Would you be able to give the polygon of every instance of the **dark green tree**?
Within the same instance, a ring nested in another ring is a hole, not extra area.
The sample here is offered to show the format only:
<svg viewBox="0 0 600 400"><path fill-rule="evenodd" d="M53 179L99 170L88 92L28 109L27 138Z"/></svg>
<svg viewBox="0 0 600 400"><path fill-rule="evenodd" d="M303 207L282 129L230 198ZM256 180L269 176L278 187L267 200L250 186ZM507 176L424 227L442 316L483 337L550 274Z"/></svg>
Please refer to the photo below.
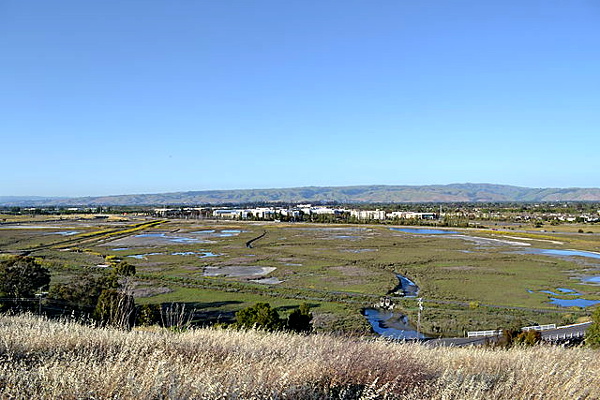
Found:
<svg viewBox="0 0 600 400"><path fill-rule="evenodd" d="M287 329L297 332L309 332L312 330L312 326L311 322L313 317L310 311L310 307L304 302L299 308L292 311L288 317L287 322Z"/></svg>
<svg viewBox="0 0 600 400"><path fill-rule="evenodd" d="M160 321L161 310L161 306L157 304L145 304L137 307L136 320L136 325L141 326L150 326L156 324Z"/></svg>
<svg viewBox="0 0 600 400"><path fill-rule="evenodd" d="M22 256L17 256L4 261L0 262L0 296L4 297L23 298L33 298L38 291L47 289L50 282L50 272L32 257Z"/></svg>
<svg viewBox="0 0 600 400"><path fill-rule="evenodd" d="M90 311L95 308L99 297L105 289L118 288L117 278L107 274L103 274L99 276L92 276L78 277L78 279L69 282L54 284L50 289L48 298L68 303L75 309L82 311Z"/></svg>
<svg viewBox="0 0 600 400"><path fill-rule="evenodd" d="M279 316L278 312L267 303L258 303L253 306L241 310L236 313L236 319L238 326L246 328L256 328L270 331L282 329L284 325L284 321Z"/></svg>

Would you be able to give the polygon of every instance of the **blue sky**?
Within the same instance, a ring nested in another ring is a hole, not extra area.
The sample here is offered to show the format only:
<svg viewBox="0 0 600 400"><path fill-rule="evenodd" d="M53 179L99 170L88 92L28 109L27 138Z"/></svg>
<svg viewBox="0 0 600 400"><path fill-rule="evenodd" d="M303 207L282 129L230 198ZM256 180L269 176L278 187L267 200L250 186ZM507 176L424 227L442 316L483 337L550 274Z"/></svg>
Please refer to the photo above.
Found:
<svg viewBox="0 0 600 400"><path fill-rule="evenodd" d="M600 3L594 0L410 1L296 0L166 1L143 0L69 1L2 0L0 8L0 195L81 196L221 189L374 184L409 185L482 182L534 187L600 187L600 50Z"/></svg>

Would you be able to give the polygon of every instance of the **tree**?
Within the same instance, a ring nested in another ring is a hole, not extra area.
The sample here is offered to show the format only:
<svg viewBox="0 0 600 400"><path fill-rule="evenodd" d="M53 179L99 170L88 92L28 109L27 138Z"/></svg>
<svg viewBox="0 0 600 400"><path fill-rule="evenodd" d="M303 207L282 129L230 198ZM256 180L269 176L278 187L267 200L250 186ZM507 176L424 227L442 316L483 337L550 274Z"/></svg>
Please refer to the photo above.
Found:
<svg viewBox="0 0 600 400"><path fill-rule="evenodd" d="M115 276L105 274L98 276L91 276L79 277L71 282L54 284L51 288L48 296L50 299L59 300L69 303L76 309L86 311L90 311L94 309L102 292L106 289L114 289L118 287L118 283Z"/></svg>
<svg viewBox="0 0 600 400"><path fill-rule="evenodd" d="M258 303L253 306L246 308L237 312L236 315L237 326L247 328L256 328L270 331L277 330L288 330L296 332L310 332L312 328L311 322L313 317L309 306L305 303L301 305L298 309L294 309L290 314L287 319L280 318L278 312L267 303Z"/></svg>
<svg viewBox="0 0 600 400"><path fill-rule="evenodd" d="M114 289L107 289L103 291L98 299L94 313L94 318L103 324L124 329L128 329L133 325L135 314L135 304L133 296L121 293Z"/></svg>
<svg viewBox="0 0 600 400"><path fill-rule="evenodd" d="M281 329L284 324L280 318L278 312L267 303L256 303L254 306L243 309L236 313L236 319L237 323L240 327L251 328L257 328L264 329L269 331Z"/></svg>
<svg viewBox="0 0 600 400"><path fill-rule="evenodd" d="M588 328L585 334L585 343L590 346L594 348L600 348L600 308L596 308L592 315L593 324Z"/></svg>
<svg viewBox="0 0 600 400"><path fill-rule="evenodd" d="M47 289L50 282L50 272L32 257L22 256L18 256L7 260L0 262L0 296L4 297L25 298L30 298L34 297L36 292Z"/></svg>
<svg viewBox="0 0 600 400"><path fill-rule="evenodd" d="M126 261L121 261L114 265L114 271L117 275L124 276L132 276L136 274L136 268L134 265L130 264Z"/></svg>
<svg viewBox="0 0 600 400"><path fill-rule="evenodd" d="M292 311L288 317L287 322L287 329L297 332L311 332L312 328L311 322L313 317L310 311L310 307L304 302L299 308Z"/></svg>

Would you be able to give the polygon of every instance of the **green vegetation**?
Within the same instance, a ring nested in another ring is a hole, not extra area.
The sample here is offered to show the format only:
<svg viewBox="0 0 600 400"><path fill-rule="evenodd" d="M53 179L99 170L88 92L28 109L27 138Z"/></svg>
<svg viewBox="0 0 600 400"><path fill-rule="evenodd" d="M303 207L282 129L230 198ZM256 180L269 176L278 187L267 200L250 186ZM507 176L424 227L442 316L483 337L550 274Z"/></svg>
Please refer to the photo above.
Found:
<svg viewBox="0 0 600 400"><path fill-rule="evenodd" d="M32 257L26 257L16 256L0 262L0 297L11 297L16 299L33 297L39 292L48 288L50 281L50 272Z"/></svg>
<svg viewBox="0 0 600 400"><path fill-rule="evenodd" d="M600 348L600 308L597 308L592 315L593 324L590 327L586 332L586 344L594 348Z"/></svg>
<svg viewBox="0 0 600 400"><path fill-rule="evenodd" d="M287 319L283 319L279 316L278 312L267 303L258 303L253 306L241 310L236 313L236 326L244 328L254 328L268 331L283 330L287 330L297 332L309 332L312 330L311 321L313 317L307 304L303 303L299 308L292 311Z"/></svg>
<svg viewBox="0 0 600 400"><path fill-rule="evenodd" d="M310 304L314 331L367 332L371 329L360 311L378 303L381 296L390 295L398 310L415 322L418 309L415 299L399 297L394 291L398 284L397 273L408 277L420 287L419 296L424 298L424 309L421 313L421 330L433 336L462 336L466 330L482 330L550 323L562 324L576 322L590 314L591 309L558 307L549 303L548 292L567 287L589 300L600 300L598 286L583 283L580 278L594 273L595 262L576 257L568 259L528 253L533 248L600 251L597 234L578 234L577 230L589 224L560 225L553 227L554 232L540 232L530 225L522 226L517 223L499 225L493 229L458 229L462 236L410 234L391 230L385 225L318 224L188 220L149 220L144 217L118 215L118 219L91 219L39 220L53 216L21 216L20 227L0 225L0 244L4 252L30 251L53 276L48 301L62 301L92 314L104 289L134 296L137 305L184 304L195 311L192 320L197 325L234 322L236 312L259 303L269 303L278 314L287 316L303 303ZM265 232L265 236L248 248L245 243ZM570 295L558 293L555 297L568 300ZM116 275L119 287L110 282ZM65 236L61 232L78 232ZM487 221L486 226L497 226Z"/></svg>

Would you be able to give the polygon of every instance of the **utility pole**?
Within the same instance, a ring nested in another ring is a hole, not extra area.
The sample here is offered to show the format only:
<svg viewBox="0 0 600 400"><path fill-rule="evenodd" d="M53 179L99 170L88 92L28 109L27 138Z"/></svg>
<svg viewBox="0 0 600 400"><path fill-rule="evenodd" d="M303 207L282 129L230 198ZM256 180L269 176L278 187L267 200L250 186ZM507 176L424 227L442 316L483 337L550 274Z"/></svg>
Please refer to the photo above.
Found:
<svg viewBox="0 0 600 400"><path fill-rule="evenodd" d="M423 305L422 298L418 298L418 307L419 307L418 311L417 330L417 337L418 339L420 335L420 331L421 311L423 311Z"/></svg>
<svg viewBox="0 0 600 400"><path fill-rule="evenodd" d="M42 300L44 296L48 294L48 292L42 292L40 287L40 291L37 293L35 293L35 295L38 299L38 315L42 316Z"/></svg>

